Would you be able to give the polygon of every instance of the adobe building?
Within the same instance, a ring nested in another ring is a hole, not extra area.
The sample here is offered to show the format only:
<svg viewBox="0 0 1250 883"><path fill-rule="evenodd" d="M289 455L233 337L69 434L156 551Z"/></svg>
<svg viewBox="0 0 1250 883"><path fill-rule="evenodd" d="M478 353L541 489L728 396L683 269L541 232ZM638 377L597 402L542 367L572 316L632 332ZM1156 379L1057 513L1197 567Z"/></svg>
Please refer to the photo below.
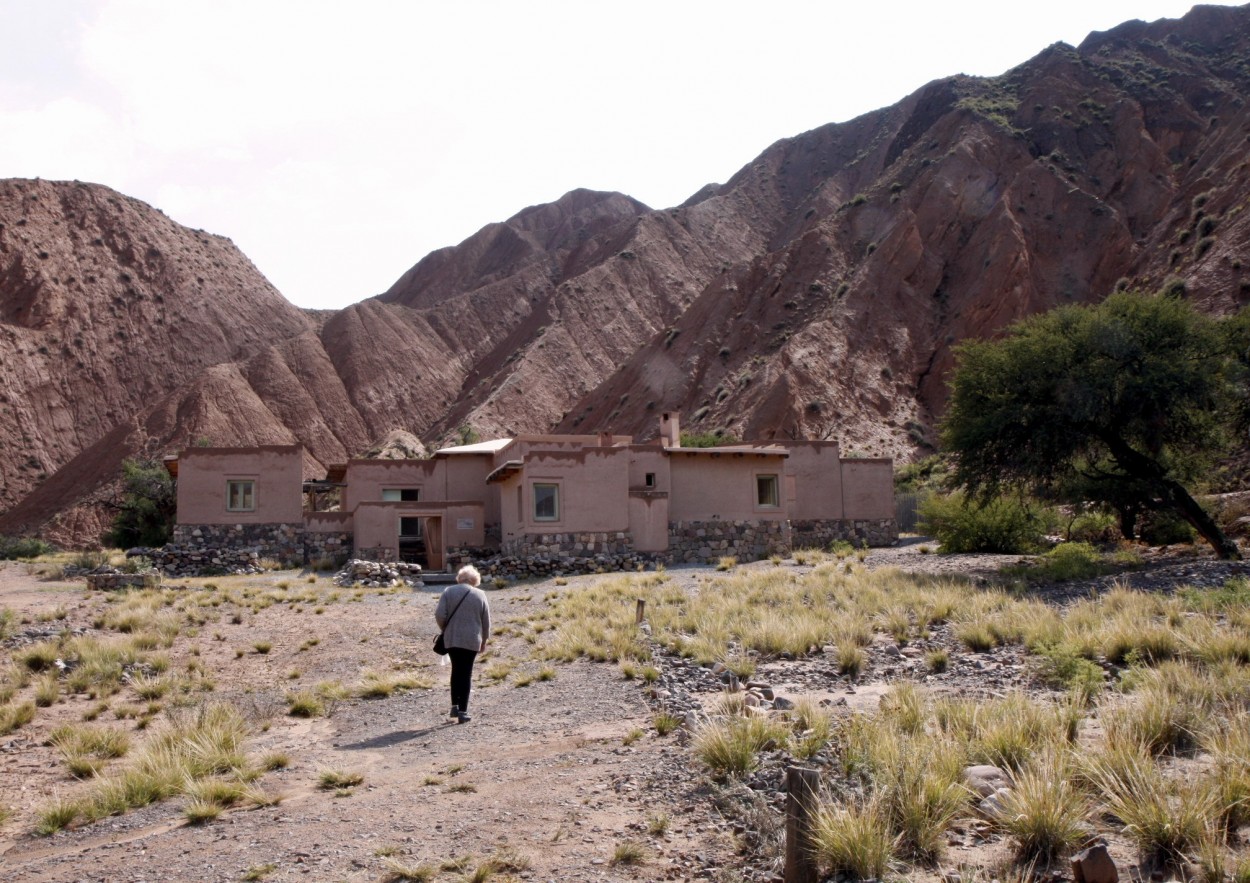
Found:
<svg viewBox="0 0 1250 883"><path fill-rule="evenodd" d="M352 460L313 480L306 474L313 463L300 445L251 448L190 448L166 463L178 479L175 545L202 560L221 551L244 549L280 561L313 562L326 557L416 561L433 570L451 569L466 557L481 560L500 555L526 559L618 559L623 556L674 562L710 561L729 554L746 561L803 547L823 547L838 539L883 546L897 540L891 459L841 458L837 443L824 441L729 445L709 448L682 448L677 414L662 415L658 440L639 445L626 435L528 435L440 449L429 460Z"/></svg>

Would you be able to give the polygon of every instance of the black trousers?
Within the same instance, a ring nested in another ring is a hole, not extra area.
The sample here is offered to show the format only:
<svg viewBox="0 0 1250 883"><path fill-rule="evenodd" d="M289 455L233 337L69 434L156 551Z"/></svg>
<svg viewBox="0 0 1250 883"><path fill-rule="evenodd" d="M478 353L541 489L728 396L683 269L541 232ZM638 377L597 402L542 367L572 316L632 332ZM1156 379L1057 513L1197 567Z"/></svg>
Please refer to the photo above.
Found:
<svg viewBox="0 0 1250 883"><path fill-rule="evenodd" d="M459 648L449 648L448 653L451 663L451 674L450 681L451 703L462 712L468 711L473 665L478 651Z"/></svg>

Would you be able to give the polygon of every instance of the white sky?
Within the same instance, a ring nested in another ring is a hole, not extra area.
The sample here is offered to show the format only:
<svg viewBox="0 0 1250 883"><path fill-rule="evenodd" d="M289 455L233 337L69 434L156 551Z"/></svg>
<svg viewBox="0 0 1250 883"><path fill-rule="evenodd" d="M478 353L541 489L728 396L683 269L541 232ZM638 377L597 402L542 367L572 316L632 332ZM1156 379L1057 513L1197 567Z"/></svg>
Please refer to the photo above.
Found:
<svg viewBox="0 0 1250 883"><path fill-rule="evenodd" d="M231 237L288 299L304 307L340 307L381 292L429 251L458 242L483 226L578 187L625 192L657 209L677 204L708 182L722 182L778 139L893 103L933 79L957 73L995 76L1059 40L1073 43L1125 20L1181 16L1191 5L1180 0L1049 0L1043 3L917 2L633 0L629 2L393 2L297 0L0 0L0 176L100 182L150 203L181 223Z"/></svg>

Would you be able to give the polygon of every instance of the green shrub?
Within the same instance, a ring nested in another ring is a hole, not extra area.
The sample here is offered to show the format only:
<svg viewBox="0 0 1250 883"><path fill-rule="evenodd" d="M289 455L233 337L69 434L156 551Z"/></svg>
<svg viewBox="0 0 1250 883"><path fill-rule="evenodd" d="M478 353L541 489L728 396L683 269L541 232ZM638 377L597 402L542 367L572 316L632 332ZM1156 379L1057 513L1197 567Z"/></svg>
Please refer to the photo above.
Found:
<svg viewBox="0 0 1250 883"><path fill-rule="evenodd" d="M738 444L739 440L731 434L726 433L722 430L718 429L710 432L696 433L681 432L680 446L691 448L704 448Z"/></svg>
<svg viewBox="0 0 1250 883"><path fill-rule="evenodd" d="M1061 689L1078 689L1092 695L1100 691L1105 683L1105 675L1103 669L1093 661L1082 656L1074 649L1066 645L1055 647L1045 647L1038 650L1039 669L1038 674L1040 679L1049 686Z"/></svg>
<svg viewBox="0 0 1250 883"><path fill-rule="evenodd" d="M48 543L36 538L28 537L16 537L0 535L0 560L10 560L22 558L33 558L50 553L55 551L55 547Z"/></svg>
<svg viewBox="0 0 1250 883"><path fill-rule="evenodd" d="M1193 543L1196 533L1191 525L1173 513L1165 512L1150 512L1142 519L1139 531L1140 539L1153 546L1168 545L1182 543Z"/></svg>
<svg viewBox="0 0 1250 883"><path fill-rule="evenodd" d="M934 455L912 463L903 465L896 470L894 478L895 491L899 493L915 493L941 489L949 477L950 463L939 455Z"/></svg>
<svg viewBox="0 0 1250 883"><path fill-rule="evenodd" d="M1067 529L1067 539L1072 542L1095 543L1110 543L1121 537L1117 516L1113 512L1101 510L1091 510L1082 512L1074 517Z"/></svg>
<svg viewBox="0 0 1250 883"><path fill-rule="evenodd" d="M1023 554L1037 551L1042 545L1046 522L1043 516L1046 512L1021 501L1002 497L994 498L983 504L966 498L962 493L932 494L920 504L921 530L940 540L942 553L992 552L1010 554Z"/></svg>
<svg viewBox="0 0 1250 883"><path fill-rule="evenodd" d="M1004 568L1004 572L1013 575L1053 582L1090 578L1104 573L1107 568L1097 550L1086 542L1068 542L1059 544L1029 566L1016 568Z"/></svg>

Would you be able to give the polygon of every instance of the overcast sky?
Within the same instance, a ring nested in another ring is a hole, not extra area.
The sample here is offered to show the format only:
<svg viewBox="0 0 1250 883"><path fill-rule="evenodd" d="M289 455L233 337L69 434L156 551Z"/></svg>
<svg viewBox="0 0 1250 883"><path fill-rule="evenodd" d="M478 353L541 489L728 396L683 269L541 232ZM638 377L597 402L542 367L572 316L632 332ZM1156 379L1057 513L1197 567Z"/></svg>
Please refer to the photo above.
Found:
<svg viewBox="0 0 1250 883"><path fill-rule="evenodd" d="M958 73L995 76L1059 40L1077 44L1088 33L1134 18L1179 17L1191 6L1178 0L1049 0L1045 2L738 2L593 2L320 2L316 0L0 0L0 175L99 182L148 202L183 224L230 237L289 300L308 307L340 307L380 292L429 251L457 243L484 225L578 187L622 191L656 208L677 204L709 181L724 181L774 141L895 102L932 79Z"/></svg>

